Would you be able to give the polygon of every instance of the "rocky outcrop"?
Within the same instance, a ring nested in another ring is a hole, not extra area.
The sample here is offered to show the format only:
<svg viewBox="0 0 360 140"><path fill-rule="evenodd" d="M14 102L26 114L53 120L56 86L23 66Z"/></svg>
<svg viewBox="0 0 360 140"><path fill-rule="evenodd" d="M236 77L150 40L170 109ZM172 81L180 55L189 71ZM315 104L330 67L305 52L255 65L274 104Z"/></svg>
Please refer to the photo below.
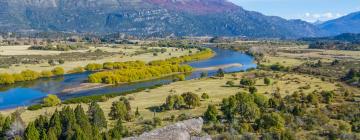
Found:
<svg viewBox="0 0 360 140"><path fill-rule="evenodd" d="M205 135L201 136L201 133L203 124L203 120L202 118L198 118L196 119L192 119L176 123L162 128L156 129L152 131L144 133L141 135L137 137L132 137L126 138L123 140L211 140L211 138L209 135Z"/></svg>

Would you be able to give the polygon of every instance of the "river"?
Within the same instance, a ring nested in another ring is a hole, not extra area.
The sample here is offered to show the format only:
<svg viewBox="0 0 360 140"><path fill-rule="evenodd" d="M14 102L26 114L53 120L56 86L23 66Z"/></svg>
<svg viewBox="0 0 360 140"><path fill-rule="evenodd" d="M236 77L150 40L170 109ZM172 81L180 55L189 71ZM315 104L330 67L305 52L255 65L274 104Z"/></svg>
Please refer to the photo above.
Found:
<svg viewBox="0 0 360 140"><path fill-rule="evenodd" d="M84 82L87 78L90 72L86 72L84 73L76 74L72 74L66 75L62 77L46 79L41 79L33 81L25 82L19 84L15 84L10 86L2 86L0 89L0 110L13 108L31 105L39 102L43 98L50 94L56 94L63 100L76 97L101 94L112 93L125 92L134 90L138 88L142 88L151 87L157 85L161 85L168 84L173 82L173 77L169 77L163 78L147 81L114 86L110 86L97 89L86 90L73 93L59 93L67 88L77 86ZM213 58L201 61L198 61L189 63L192 67L197 68L203 68L221 66L237 63L241 64L241 66L235 67L228 67L223 70L226 72L235 72L251 68L255 68L257 66L253 62L253 57L240 52L225 49L213 48L216 54ZM201 74L201 71L196 71L186 77L187 80L199 78ZM212 76L216 74L216 70L207 71L208 76Z"/></svg>

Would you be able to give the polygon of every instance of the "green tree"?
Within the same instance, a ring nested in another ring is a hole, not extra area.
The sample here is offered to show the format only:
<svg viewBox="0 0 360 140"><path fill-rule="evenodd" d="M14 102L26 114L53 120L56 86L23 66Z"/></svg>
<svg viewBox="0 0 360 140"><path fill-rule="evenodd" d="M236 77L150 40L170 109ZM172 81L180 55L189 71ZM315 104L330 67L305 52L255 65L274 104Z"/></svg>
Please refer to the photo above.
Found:
<svg viewBox="0 0 360 140"><path fill-rule="evenodd" d="M256 125L257 125L259 129L272 130L283 130L283 129L285 125L285 121L283 117L281 117L281 115L277 113L273 112L274 113L266 113L261 116L261 118L260 118L256 121Z"/></svg>
<svg viewBox="0 0 360 140"><path fill-rule="evenodd" d="M210 98L208 94L207 93L203 93L201 96L201 98L205 100Z"/></svg>
<svg viewBox="0 0 360 140"><path fill-rule="evenodd" d="M84 133L84 134L89 135L93 134L92 133L92 127L86 114L85 113L85 112L81 105L78 105L75 109L74 111L77 124L78 124Z"/></svg>
<svg viewBox="0 0 360 140"><path fill-rule="evenodd" d="M242 80L241 78L240 84L244 86L254 86L256 82L257 81L246 78L243 78Z"/></svg>
<svg viewBox="0 0 360 140"><path fill-rule="evenodd" d="M187 93L184 93L181 95L184 99L186 106L187 104L189 108L200 106L201 102L200 104L200 99L198 95L190 92L185 92Z"/></svg>
<svg viewBox="0 0 360 140"><path fill-rule="evenodd" d="M184 104L185 106L185 102L183 97L178 95L169 95L166 99L166 101L164 105L167 110L180 109Z"/></svg>
<svg viewBox="0 0 360 140"><path fill-rule="evenodd" d="M263 110L265 110L269 105L269 99L264 95L259 93L255 93L257 94L254 94L254 101L258 106L260 108Z"/></svg>
<svg viewBox="0 0 360 140"><path fill-rule="evenodd" d="M44 98L43 101L43 105L47 107L55 106L61 104L61 101L56 95L50 94L49 93L48 97Z"/></svg>
<svg viewBox="0 0 360 140"><path fill-rule="evenodd" d="M120 101L116 101L112 103L111 112L110 110L109 116L114 120L118 119L125 120L126 118L127 113L128 115L128 111L125 104L123 103L125 102Z"/></svg>
<svg viewBox="0 0 360 140"><path fill-rule="evenodd" d="M270 78L265 77L264 80L264 84L268 86L272 83L271 82Z"/></svg>
<svg viewBox="0 0 360 140"><path fill-rule="evenodd" d="M57 67L52 70L53 75L58 76L64 75L64 73L65 73L63 68L59 67Z"/></svg>
<svg viewBox="0 0 360 140"><path fill-rule="evenodd" d="M138 108L137 106L135 113L135 117L140 117L140 113Z"/></svg>
<svg viewBox="0 0 360 140"><path fill-rule="evenodd" d="M200 76L202 78L204 78L208 76L209 75L205 72L202 72Z"/></svg>
<svg viewBox="0 0 360 140"><path fill-rule="evenodd" d="M115 127L109 131L109 133L113 139L121 139L123 137L128 135L128 129L127 131L126 127L123 126L122 121L120 118L117 122Z"/></svg>
<svg viewBox="0 0 360 140"><path fill-rule="evenodd" d="M235 85L234 81L227 81L226 84L227 85L231 87L233 87Z"/></svg>
<svg viewBox="0 0 360 140"><path fill-rule="evenodd" d="M56 110L50 119L49 124L48 138L51 139L52 139L56 137L56 139L61 136L62 130L62 125L60 115L60 113ZM49 131L51 130L52 132Z"/></svg>
<svg viewBox="0 0 360 140"><path fill-rule="evenodd" d="M334 93L333 91L322 91L321 94L323 98L323 100L324 102L329 104L330 103L331 103L333 99L335 94Z"/></svg>
<svg viewBox="0 0 360 140"><path fill-rule="evenodd" d="M217 110L215 105L209 105L205 113L204 112L204 117L205 121L210 122L214 122L214 123L218 121L217 117L218 113L218 110Z"/></svg>
<svg viewBox="0 0 360 140"><path fill-rule="evenodd" d="M106 128L107 126L107 122L103 111L100 107L96 102L92 102L91 104L90 102L88 113L89 118L92 125L97 127L100 128Z"/></svg>
<svg viewBox="0 0 360 140"><path fill-rule="evenodd" d="M34 123L32 122L31 121L28 125L28 127L26 128L24 136L25 140L38 140L40 139L40 135L37 129L36 128Z"/></svg>
<svg viewBox="0 0 360 140"><path fill-rule="evenodd" d="M249 91L252 95L253 94L257 93L257 88L253 86L249 87Z"/></svg>
<svg viewBox="0 0 360 140"><path fill-rule="evenodd" d="M225 73L223 69L218 69L216 76L220 77L224 77L225 75Z"/></svg>
<svg viewBox="0 0 360 140"><path fill-rule="evenodd" d="M237 111L236 106L237 108L237 101L235 97L236 96L231 96L228 98L224 98L222 101L221 107L221 111L222 111L226 118L229 122L233 122Z"/></svg>

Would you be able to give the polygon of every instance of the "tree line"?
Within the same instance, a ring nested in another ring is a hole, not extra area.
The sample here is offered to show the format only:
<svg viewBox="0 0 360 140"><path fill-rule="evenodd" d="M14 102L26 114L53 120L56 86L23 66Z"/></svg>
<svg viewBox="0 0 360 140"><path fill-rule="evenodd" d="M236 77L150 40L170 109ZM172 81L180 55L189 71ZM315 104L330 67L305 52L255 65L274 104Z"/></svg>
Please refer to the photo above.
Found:
<svg viewBox="0 0 360 140"><path fill-rule="evenodd" d="M240 136L252 139L258 139L293 140L298 139L297 134L301 134L311 132L303 136L304 139L358 139L360 130L360 121L358 117L360 110L356 102L352 102L354 95L347 91L315 91L308 94L294 92L293 94L282 96L278 91L274 91L270 97L260 93L256 93L240 92L227 98L223 98L221 105L209 105L203 116L207 125L203 126L204 131L212 135L216 134L221 139L240 139ZM247 83L245 79L242 84L251 85Z"/></svg>
<svg viewBox="0 0 360 140"><path fill-rule="evenodd" d="M130 82L142 80L151 78L158 77L175 73L186 73L192 71L192 67L188 65L183 65L182 63L204 59L208 58L213 56L213 52L209 49L204 49L197 53L196 54L178 57L175 57L164 60L160 60L152 61L147 64L141 61L119 62L113 62L115 63L107 62L102 65L98 64L88 64L84 69L91 71L99 71L105 69L108 71L103 71L92 74L88 76L88 82L95 83L117 84L126 82Z"/></svg>
<svg viewBox="0 0 360 140"><path fill-rule="evenodd" d="M0 134L2 139L8 139L43 140L56 140L60 139L67 140L98 140L103 139L105 140L120 139L125 136L129 136L127 130L122 124L124 122L120 119L118 119L114 127L108 129L107 121L105 115L103 111L97 103L93 102L89 104L89 108L86 112L80 104L74 109L68 106L62 108L61 111L56 110L51 116L50 118L40 115L35 121L31 122L25 127L24 123L19 115L15 115L4 118L0 116L0 122L3 123L2 128ZM13 127L14 123L17 123L15 128Z"/></svg>
<svg viewBox="0 0 360 140"><path fill-rule="evenodd" d="M55 76L60 76L65 74L64 69L60 67L57 67L50 71L49 70L45 70L41 72L40 73L35 71L29 70L25 70L20 73L12 74L4 73L0 73L0 85L4 85L13 84L17 82L29 81L34 80L41 78L47 78Z"/></svg>

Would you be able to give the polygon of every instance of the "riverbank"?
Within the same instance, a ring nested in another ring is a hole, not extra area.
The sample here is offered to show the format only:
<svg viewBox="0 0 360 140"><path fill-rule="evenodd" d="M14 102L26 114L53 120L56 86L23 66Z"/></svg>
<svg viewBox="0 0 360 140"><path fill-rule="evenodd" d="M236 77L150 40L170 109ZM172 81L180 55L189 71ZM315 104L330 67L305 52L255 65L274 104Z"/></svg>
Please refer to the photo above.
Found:
<svg viewBox="0 0 360 140"><path fill-rule="evenodd" d="M242 67L243 65L239 63L231 63L233 64L229 64L216 66L201 68L197 68L193 70L195 71L209 71L221 69L224 69L236 67Z"/></svg>
<svg viewBox="0 0 360 140"><path fill-rule="evenodd" d="M74 61L67 61L63 64L59 64L55 66L49 65L48 61L44 62L41 62L37 64L17 64L12 65L8 68L0 68L1 73L7 73L11 74L15 73L19 73L24 70L30 69L34 71L39 72L46 70L51 70L56 67L60 67L64 68L65 72L72 70L78 67L84 67L88 64L92 63L96 63L101 64L107 62L119 62L134 61L138 60L141 61L148 62L156 60L162 60L167 59L173 57L178 57L187 55L192 54L189 52L196 53L198 49L184 50L169 48L165 48L167 53L157 53L156 57L152 52L144 53L137 54L137 52L145 51L139 46L130 46L120 46L115 48L105 47L90 47L90 51L95 52L93 51L99 50L110 53L113 55L99 57L94 59L93 58L89 59L81 59ZM47 56L51 58L55 57L61 54L67 54L71 55L71 53L86 53L86 51L73 51L67 52L55 51L57 52L51 51L31 50L27 50L28 46L15 46L9 47L3 47L0 54L8 54L3 57L15 57L20 56L25 57L43 58ZM161 49L163 48L157 47L152 47L148 49ZM70 55L66 57L71 57Z"/></svg>
<svg viewBox="0 0 360 140"><path fill-rule="evenodd" d="M171 117L171 115L175 115L186 114L194 116L200 116L206 109L208 104L220 104L223 98L233 95L241 91L248 91L244 88L234 87L229 87L224 84L228 81L234 81L238 83L236 79L242 77L252 76L255 72L247 72L243 73L227 74L223 79L213 79L209 78L175 82L170 84L159 87L154 89L150 89L135 93L123 96L130 99L130 103L133 108L139 108L140 113L144 119L151 119L153 116L153 112L148 108L161 105L165 102L167 96L173 94L181 94L185 92L192 92L200 96L202 93L206 93L211 97L207 100L201 101L201 106L190 110L176 110L156 113L158 117L163 118ZM324 82L320 79L312 76L296 74L281 73L265 72L272 75L281 74L283 77L272 79L275 83L267 87L263 82L263 79L257 77L255 86L258 90L258 93L272 92L274 88L281 88L280 92L282 96L288 95L293 92L309 84L310 88L303 91L303 92L308 93L319 88L323 90L332 90L337 89L336 83ZM45 115L51 113L56 110L60 110L65 105L61 105L56 107L48 107L34 111L25 110L21 115L25 122L29 122L34 120L40 115ZM98 102L106 115L110 112L111 106L113 101L117 101L122 95L103 102ZM17 109L6 110L0 111L3 115L9 115ZM82 104L86 110L87 108L88 104ZM78 104L70 104L71 107L74 107ZM264 94L270 98L271 94ZM127 124L131 126L136 124ZM290 83L297 83L295 84L288 84ZM110 125L113 122L109 122Z"/></svg>

